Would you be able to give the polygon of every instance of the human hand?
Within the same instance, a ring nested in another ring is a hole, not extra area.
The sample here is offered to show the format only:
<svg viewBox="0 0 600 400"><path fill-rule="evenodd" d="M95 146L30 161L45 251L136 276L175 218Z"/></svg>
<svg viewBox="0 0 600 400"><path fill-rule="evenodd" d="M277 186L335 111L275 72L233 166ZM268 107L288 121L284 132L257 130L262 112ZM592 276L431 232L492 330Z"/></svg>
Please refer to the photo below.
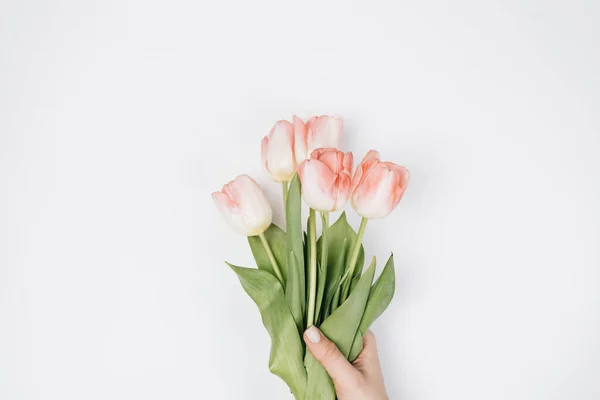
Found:
<svg viewBox="0 0 600 400"><path fill-rule="evenodd" d="M308 348L317 361L323 366L333 380L338 400L389 400L386 392L374 334L369 330L365 335L363 341L363 349L354 362L350 364L335 344L331 341L316 327L312 326L304 332L304 339Z"/></svg>

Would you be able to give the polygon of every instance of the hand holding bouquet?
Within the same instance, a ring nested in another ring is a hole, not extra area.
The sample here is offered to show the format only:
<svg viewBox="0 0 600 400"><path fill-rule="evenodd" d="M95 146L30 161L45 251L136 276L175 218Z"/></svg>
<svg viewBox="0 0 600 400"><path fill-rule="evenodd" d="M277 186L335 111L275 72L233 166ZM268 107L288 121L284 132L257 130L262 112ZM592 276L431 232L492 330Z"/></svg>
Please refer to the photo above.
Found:
<svg viewBox="0 0 600 400"><path fill-rule="evenodd" d="M393 163L380 161L378 152L370 150L353 173L353 155L339 150L343 126L342 119L328 116L313 117L306 123L294 116L293 123L279 120L262 142L262 159L265 170L272 179L282 184L286 226L286 231L272 223L272 210L262 190L252 178L243 174L225 185L221 191L213 193L215 203L228 224L236 231L247 237L258 268L243 268L227 263L237 275L244 289L257 305L272 342L269 369L284 380L297 400L336 399L333 383L323 368L305 348L302 336L307 327L315 325L334 342L349 361L353 361L362 350L363 336L373 322L387 308L394 294L395 280L393 256L388 259L379 278L373 283L376 265L375 256L365 271L362 239L369 219L385 217L398 205L408 184L409 174L407 169ZM362 219L358 231L353 230L346 218L345 212L330 226L329 212L343 210L348 200ZM307 232L302 231L301 196L309 207ZM321 223L321 236L317 237L317 222Z"/></svg>

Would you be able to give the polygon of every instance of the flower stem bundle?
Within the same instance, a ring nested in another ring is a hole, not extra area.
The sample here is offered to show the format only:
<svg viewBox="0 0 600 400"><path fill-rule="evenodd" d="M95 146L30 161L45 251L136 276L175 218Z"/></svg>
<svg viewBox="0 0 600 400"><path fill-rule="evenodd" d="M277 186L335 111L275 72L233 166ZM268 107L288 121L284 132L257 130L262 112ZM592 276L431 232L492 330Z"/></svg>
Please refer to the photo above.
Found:
<svg viewBox="0 0 600 400"><path fill-rule="evenodd" d="M285 230L272 223L272 209L260 187L252 178L242 175L225 185L221 191L213 193L215 204L228 224L236 231L247 237L257 268L244 268L227 263L237 275L244 289L259 308L263 323L271 338L270 370L286 382L296 400L336 399L333 383L323 368L305 348L302 338L303 332L312 325L317 325L325 335L333 341L348 360L353 361L362 350L362 337L376 318L380 316L390 303L396 287L393 256L389 257L378 279L374 282L376 263L375 257L366 269L362 242L368 220L385 217L397 206L405 191L409 178L408 169L393 163L380 161L377 151L370 150L353 173L353 155L339 150L343 126L341 117L319 116L304 122L295 116L293 122L279 121L262 141L262 159L265 170L272 179L281 183L285 213ZM349 200L362 219L357 232L349 225L345 212L330 226L330 212L342 211ZM301 198L309 206L306 233L303 226ZM320 219L321 235L317 231L317 219Z"/></svg>

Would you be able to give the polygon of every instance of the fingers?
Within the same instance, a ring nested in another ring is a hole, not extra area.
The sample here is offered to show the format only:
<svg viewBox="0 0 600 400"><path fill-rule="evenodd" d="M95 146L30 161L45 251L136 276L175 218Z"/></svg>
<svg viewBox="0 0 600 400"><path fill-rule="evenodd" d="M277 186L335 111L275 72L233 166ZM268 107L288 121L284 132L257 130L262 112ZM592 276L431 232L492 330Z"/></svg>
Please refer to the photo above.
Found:
<svg viewBox="0 0 600 400"><path fill-rule="evenodd" d="M363 349L361 353L364 353L364 358L372 360L378 360L378 352L376 340L375 336L371 330L368 330L365 334L363 338Z"/></svg>
<svg viewBox="0 0 600 400"><path fill-rule="evenodd" d="M312 326L304 333L304 339L308 348L317 361L319 361L326 370L336 385L343 382L345 384L351 382L355 382L360 378L360 374L347 360L334 343L324 336L318 328Z"/></svg>
<svg viewBox="0 0 600 400"><path fill-rule="evenodd" d="M375 336L370 330L365 333L363 340L363 349L359 355L353 363L353 365L365 376L380 372L380 365L377 346Z"/></svg>
<svg viewBox="0 0 600 400"><path fill-rule="evenodd" d="M388 399L379 360L375 337L371 331L366 332L363 338L363 350L353 364L349 363L333 342L323 335L321 331L313 326L305 332L304 339L310 352L328 372L334 383L338 399Z"/></svg>

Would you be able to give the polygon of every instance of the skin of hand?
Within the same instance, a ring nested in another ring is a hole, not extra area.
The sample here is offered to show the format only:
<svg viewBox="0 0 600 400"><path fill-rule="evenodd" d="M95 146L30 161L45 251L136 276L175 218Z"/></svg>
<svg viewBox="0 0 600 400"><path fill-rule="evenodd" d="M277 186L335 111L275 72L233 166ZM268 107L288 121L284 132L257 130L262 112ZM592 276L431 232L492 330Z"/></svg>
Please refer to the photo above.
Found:
<svg viewBox="0 0 600 400"><path fill-rule="evenodd" d="M374 334L369 330L365 335L363 341L363 349L355 361L351 364L339 350L335 344L326 337L318 328L311 326L304 332L304 339L308 348L314 356L326 370L332 379L339 400L389 400L386 392Z"/></svg>

